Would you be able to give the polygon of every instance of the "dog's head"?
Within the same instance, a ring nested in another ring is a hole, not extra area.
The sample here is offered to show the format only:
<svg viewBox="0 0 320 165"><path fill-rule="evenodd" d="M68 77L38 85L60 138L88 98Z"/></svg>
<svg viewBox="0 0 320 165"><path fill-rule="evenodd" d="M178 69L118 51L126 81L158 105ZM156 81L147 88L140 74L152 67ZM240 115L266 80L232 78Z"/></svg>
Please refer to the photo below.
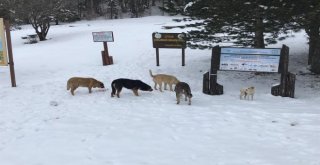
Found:
<svg viewBox="0 0 320 165"><path fill-rule="evenodd" d="M252 87L247 88L247 92L248 91L254 92L255 91L255 87L251 86Z"/></svg>
<svg viewBox="0 0 320 165"><path fill-rule="evenodd" d="M139 89L145 91L153 91L152 87L146 84L141 81L140 80L141 84Z"/></svg>
<svg viewBox="0 0 320 165"><path fill-rule="evenodd" d="M94 83L94 87L97 88L105 88L103 83L99 81L97 81Z"/></svg>
<svg viewBox="0 0 320 165"><path fill-rule="evenodd" d="M100 88L105 88L103 83L101 81L100 84Z"/></svg>

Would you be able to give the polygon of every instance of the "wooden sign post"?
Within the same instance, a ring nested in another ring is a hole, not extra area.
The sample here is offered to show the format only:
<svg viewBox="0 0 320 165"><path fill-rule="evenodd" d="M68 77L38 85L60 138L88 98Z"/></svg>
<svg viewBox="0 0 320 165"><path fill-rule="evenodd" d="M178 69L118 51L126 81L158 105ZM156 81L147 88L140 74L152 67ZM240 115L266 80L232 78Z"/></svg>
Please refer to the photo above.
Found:
<svg viewBox="0 0 320 165"><path fill-rule="evenodd" d="M3 22L3 20L4 19L0 18L0 65L2 65L6 66L9 64L11 81L12 87L16 87L16 82L14 66L13 56L11 39L10 28L10 24L7 20ZM5 33L4 35L4 31L5 29ZM9 59L9 62L8 61Z"/></svg>
<svg viewBox="0 0 320 165"><path fill-rule="evenodd" d="M152 33L152 35L153 47L156 48L156 63L158 67L159 65L159 48L178 48L182 49L182 66L185 66L185 57L186 39L186 34L184 33L159 33L155 32L157 33Z"/></svg>
<svg viewBox="0 0 320 165"><path fill-rule="evenodd" d="M294 98L295 86L295 78L296 80L295 74L288 72L289 56L289 47L283 45L283 47L281 51L281 56L279 69L279 73L281 73L281 78L280 85L273 86L271 89L271 94L275 96L289 97Z"/></svg>
<svg viewBox="0 0 320 165"><path fill-rule="evenodd" d="M103 32L94 32L92 33L93 37L93 41L96 42L103 42L103 45L104 49L105 50L101 51L102 58L102 62L104 66L113 64L113 57L111 56L109 56L108 47L107 42L114 42L113 32L111 31L105 31Z"/></svg>

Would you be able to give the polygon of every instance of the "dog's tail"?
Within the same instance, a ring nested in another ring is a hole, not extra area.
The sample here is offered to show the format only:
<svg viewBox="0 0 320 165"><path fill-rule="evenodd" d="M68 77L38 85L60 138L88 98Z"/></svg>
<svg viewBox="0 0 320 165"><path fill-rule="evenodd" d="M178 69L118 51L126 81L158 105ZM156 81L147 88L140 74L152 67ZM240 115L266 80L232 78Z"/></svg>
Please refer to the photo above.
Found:
<svg viewBox="0 0 320 165"><path fill-rule="evenodd" d="M111 85L112 90L111 94L111 98L112 96L113 98L116 93L115 82L112 82Z"/></svg>
<svg viewBox="0 0 320 165"><path fill-rule="evenodd" d="M149 70L150 76L153 77L155 76L153 75L151 70Z"/></svg>
<svg viewBox="0 0 320 165"><path fill-rule="evenodd" d="M70 88L70 83L68 81L67 85L67 89L68 91L71 87Z"/></svg>

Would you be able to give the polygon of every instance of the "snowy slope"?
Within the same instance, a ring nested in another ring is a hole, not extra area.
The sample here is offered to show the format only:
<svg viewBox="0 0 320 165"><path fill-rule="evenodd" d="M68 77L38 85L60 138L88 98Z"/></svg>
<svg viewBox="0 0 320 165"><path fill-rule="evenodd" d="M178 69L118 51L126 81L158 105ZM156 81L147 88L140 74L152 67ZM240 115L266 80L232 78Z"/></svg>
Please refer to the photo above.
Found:
<svg viewBox="0 0 320 165"><path fill-rule="evenodd" d="M296 89L296 99L276 97L270 94L271 86L280 82L280 74L255 75L247 72L219 72L217 81L224 86L225 94L220 96L210 96L202 93L202 75L209 70L211 54L210 50L186 50L186 66L181 67L181 49L160 49L160 66L156 67L155 51L152 47L151 32L181 32L181 29L163 30L162 26L173 25L172 17L155 16L136 19L84 21L51 27L47 41L34 44L23 44L21 37L34 32L31 27L26 26L21 30L12 32L17 88L11 88L9 67L0 67L0 165L103 165L178 165L209 165L320 165L320 119L320 76L307 74L306 65L307 40L304 33L297 33L297 37L269 47L280 47L284 43L290 47L290 71L297 74ZM165 91L141 92L139 97L134 96L131 90L123 89L120 99L110 97L110 82L117 78L126 78L139 79L153 86L151 78L148 72L149 68L155 73L171 74L190 84L194 96L191 107L184 100L180 105L176 105L175 92ZM95 89L90 95L86 88L78 88L74 97L66 89L66 81L73 76L93 77L104 82L107 90ZM100 51L103 49L102 43L93 43L91 33L99 31L113 31L115 42L108 43L109 51L114 60L114 65L102 66ZM256 86L257 92L253 101L239 100L239 89L250 85Z"/></svg>

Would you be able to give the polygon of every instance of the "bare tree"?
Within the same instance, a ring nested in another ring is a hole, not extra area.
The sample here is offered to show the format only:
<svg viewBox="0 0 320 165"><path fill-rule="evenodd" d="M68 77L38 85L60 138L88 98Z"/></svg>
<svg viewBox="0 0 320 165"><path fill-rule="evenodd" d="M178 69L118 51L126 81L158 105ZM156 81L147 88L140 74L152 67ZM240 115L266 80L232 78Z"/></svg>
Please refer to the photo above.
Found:
<svg viewBox="0 0 320 165"><path fill-rule="evenodd" d="M23 19L27 19L28 23L30 23L34 29L40 40L41 41L46 40L46 37L48 33L50 26L50 22L53 21L55 16L61 8L63 3L62 4L63 0L20 0L20 4L21 4L17 10L19 17Z"/></svg>

